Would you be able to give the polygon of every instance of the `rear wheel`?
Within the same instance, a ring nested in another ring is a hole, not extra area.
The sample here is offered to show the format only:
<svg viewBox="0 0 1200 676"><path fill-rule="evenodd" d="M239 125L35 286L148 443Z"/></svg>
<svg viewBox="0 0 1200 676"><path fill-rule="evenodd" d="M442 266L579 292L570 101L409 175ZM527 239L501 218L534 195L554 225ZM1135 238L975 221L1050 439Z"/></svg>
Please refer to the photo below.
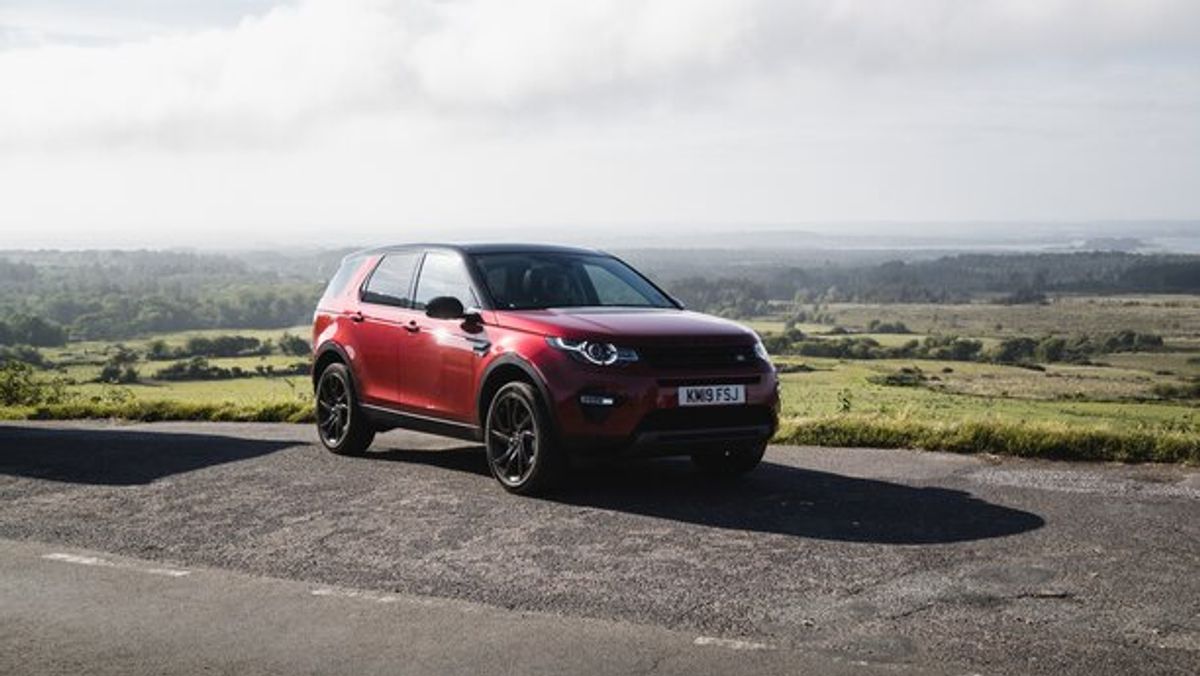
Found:
<svg viewBox="0 0 1200 676"><path fill-rule="evenodd" d="M753 446L733 449L712 453L698 453L691 456L693 464L703 473L714 476L736 476L746 473L758 466L764 455L767 444L764 442Z"/></svg>
<svg viewBox="0 0 1200 676"><path fill-rule="evenodd" d="M327 450L340 455L356 455L364 453L373 441L375 430L366 418L358 404L349 371L342 363L333 363L326 367L319 378L316 390L316 415L319 438Z"/></svg>
<svg viewBox="0 0 1200 676"><path fill-rule="evenodd" d="M500 388L490 402L485 424L486 446L489 466L494 477L510 492L525 495L539 494L549 490L559 480L562 469L559 450L556 445L545 409L536 390L526 382L512 382Z"/></svg>

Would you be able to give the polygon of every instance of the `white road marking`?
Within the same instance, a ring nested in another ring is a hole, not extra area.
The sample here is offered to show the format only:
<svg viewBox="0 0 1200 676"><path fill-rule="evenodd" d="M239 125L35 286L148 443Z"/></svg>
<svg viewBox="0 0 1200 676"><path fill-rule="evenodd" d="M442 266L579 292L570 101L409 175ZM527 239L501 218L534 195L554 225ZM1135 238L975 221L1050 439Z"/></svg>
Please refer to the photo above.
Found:
<svg viewBox="0 0 1200 676"><path fill-rule="evenodd" d="M1176 481L1173 477L1166 477L1162 481L1140 480L1132 476L1124 476L1105 473L1074 470L986 468L969 474L971 479L980 483L1009 487L1028 488L1070 493L1096 494L1123 497L1183 498L1200 499L1200 482L1192 475L1187 475Z"/></svg>
<svg viewBox="0 0 1200 676"><path fill-rule="evenodd" d="M325 588L321 588L310 591L312 595L326 597L338 597L358 599L371 601L379 603L391 603L401 600L399 596L388 594L376 593L358 590Z"/></svg>
<svg viewBox="0 0 1200 676"><path fill-rule="evenodd" d="M90 566L116 568L170 577L181 577L189 575L190 571L172 568L150 567L119 563L98 557L57 552L41 555L43 559Z"/></svg>
<svg viewBox="0 0 1200 676"><path fill-rule="evenodd" d="M694 645L701 646L715 646L735 650L773 650L774 646L764 643L745 640L700 636L693 641Z"/></svg>
<svg viewBox="0 0 1200 676"><path fill-rule="evenodd" d="M331 598L344 598L384 604L395 603L404 603L408 605L429 607L452 608L468 613L479 613L482 607L476 604L448 599L405 595L397 593L379 592L357 589L326 587L309 590L312 596Z"/></svg>

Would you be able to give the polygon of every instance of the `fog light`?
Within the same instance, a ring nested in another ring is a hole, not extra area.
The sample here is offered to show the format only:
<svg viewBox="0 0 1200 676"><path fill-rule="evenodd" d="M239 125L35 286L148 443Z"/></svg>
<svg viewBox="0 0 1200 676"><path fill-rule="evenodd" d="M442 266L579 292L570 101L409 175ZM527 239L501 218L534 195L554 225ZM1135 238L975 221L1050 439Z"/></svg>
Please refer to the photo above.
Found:
<svg viewBox="0 0 1200 676"><path fill-rule="evenodd" d="M584 394L579 397L580 404L587 406L613 406L616 402L614 397L602 395Z"/></svg>

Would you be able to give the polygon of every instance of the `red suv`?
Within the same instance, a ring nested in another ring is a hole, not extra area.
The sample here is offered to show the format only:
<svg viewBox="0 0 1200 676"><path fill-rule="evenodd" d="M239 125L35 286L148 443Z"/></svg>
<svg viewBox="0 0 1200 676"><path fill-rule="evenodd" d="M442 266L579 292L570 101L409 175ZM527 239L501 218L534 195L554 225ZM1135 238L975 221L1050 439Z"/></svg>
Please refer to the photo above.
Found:
<svg viewBox="0 0 1200 676"><path fill-rule="evenodd" d="M738 474L756 467L778 423L777 375L755 333L736 323L687 310L648 279L617 258L597 251L556 246L503 244L447 245L390 246L349 255L328 286L315 313L313 333L317 425L322 443L336 454L359 454L368 448L376 431L399 427L483 442L492 473L508 491L533 494L550 487L574 456L690 455L699 469L717 474Z"/></svg>

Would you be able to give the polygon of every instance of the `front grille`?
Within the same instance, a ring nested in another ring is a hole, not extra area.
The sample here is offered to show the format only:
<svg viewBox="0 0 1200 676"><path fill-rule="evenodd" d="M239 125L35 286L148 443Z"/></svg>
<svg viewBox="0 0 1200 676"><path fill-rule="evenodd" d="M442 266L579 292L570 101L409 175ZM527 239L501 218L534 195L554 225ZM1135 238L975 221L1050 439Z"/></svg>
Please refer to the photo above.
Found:
<svg viewBox="0 0 1200 676"><path fill-rule="evenodd" d="M730 369L744 367L754 364L757 359L752 344L743 346L694 346L644 347L638 349L640 358L653 368L668 369Z"/></svg>
<svg viewBox="0 0 1200 676"><path fill-rule="evenodd" d="M655 410L646 415L639 426L639 432L651 432L681 430L692 431L727 428L772 425L773 417L770 409L764 406L739 405L733 406L682 407Z"/></svg>

